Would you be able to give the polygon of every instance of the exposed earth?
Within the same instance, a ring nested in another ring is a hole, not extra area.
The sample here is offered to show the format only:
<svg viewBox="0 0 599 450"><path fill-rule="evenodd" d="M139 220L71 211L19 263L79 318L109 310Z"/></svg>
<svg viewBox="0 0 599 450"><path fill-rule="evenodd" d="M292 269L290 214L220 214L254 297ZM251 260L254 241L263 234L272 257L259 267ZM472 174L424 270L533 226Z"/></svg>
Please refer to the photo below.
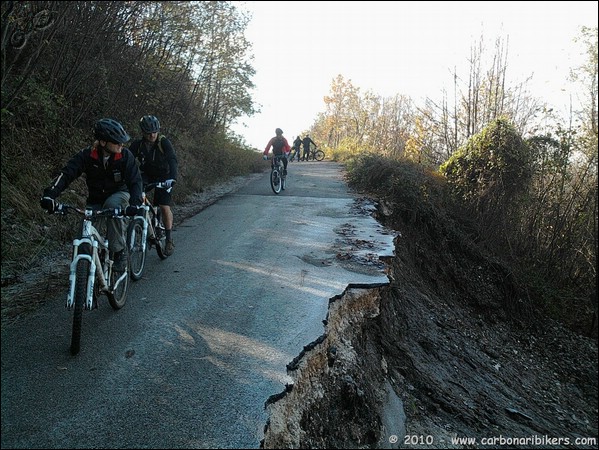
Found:
<svg viewBox="0 0 599 450"><path fill-rule="evenodd" d="M597 448L598 428L598 357L596 340L582 337L523 308L514 298L516 293L504 268L462 246L431 236L428 230L413 229L403 224L384 223L397 231L395 257L387 262L390 285L371 289L351 285L342 296L331 299L324 333L316 342L308 343L301 355L287 365L294 384L266 401L269 417L262 446L266 448ZM63 288L56 267L48 263L15 283L2 282L2 323L14 320L41 302L47 294ZM261 174L238 178L190 197L185 204L175 206L176 225ZM381 222L387 221L389 205L378 208ZM67 255L57 255L61 268ZM477 439L470 442L455 440L464 438Z"/></svg>

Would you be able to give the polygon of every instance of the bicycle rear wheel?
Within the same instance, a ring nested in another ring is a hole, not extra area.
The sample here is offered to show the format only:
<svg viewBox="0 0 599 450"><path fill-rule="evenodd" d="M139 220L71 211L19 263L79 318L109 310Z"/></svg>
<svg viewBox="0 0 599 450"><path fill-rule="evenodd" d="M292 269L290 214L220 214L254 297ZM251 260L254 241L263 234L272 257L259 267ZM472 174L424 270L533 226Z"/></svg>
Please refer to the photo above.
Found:
<svg viewBox="0 0 599 450"><path fill-rule="evenodd" d="M314 159L318 161L322 161L325 157L325 155L323 151L321 150L317 150L314 154Z"/></svg>
<svg viewBox="0 0 599 450"><path fill-rule="evenodd" d="M84 306L87 298L88 279L90 268L90 261L86 259L80 259L77 264L74 296L73 319L72 332L70 350L71 355L79 354L82 329L82 322ZM91 255L91 247L88 245L81 244L78 250L79 254L87 255Z"/></svg>
<svg viewBox="0 0 599 450"><path fill-rule="evenodd" d="M129 224L127 232L127 240L129 251L129 261L130 275L132 280L136 281L141 279L145 266L147 246L144 250L143 233L143 219L139 218L135 218Z"/></svg>
<svg viewBox="0 0 599 450"><path fill-rule="evenodd" d="M281 192L282 184L282 179L279 173L278 169L274 168L271 170L270 177L270 181L271 187L273 191L275 194L279 194Z"/></svg>
<svg viewBox="0 0 599 450"><path fill-rule="evenodd" d="M116 310L121 309L125 305L128 288L129 278L128 267L123 271L114 270L114 265L110 274L110 286L111 290L107 293L108 301L112 308Z"/></svg>

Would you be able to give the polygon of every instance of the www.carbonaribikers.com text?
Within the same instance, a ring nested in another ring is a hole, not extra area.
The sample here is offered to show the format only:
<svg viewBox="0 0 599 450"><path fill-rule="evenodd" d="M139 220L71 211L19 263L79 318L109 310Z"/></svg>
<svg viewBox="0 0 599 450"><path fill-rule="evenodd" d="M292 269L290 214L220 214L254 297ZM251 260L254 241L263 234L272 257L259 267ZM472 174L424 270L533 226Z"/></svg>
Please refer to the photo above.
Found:
<svg viewBox="0 0 599 450"><path fill-rule="evenodd" d="M535 435L524 437L507 437L502 435L497 436L478 438L460 437L456 436L451 438L452 444L457 445L491 446L496 445L513 445L526 446L526 445L543 447L559 445L570 446L568 445L583 446L581 445L597 447L597 438L589 437L570 438L568 437L552 437L545 435L541 436Z"/></svg>

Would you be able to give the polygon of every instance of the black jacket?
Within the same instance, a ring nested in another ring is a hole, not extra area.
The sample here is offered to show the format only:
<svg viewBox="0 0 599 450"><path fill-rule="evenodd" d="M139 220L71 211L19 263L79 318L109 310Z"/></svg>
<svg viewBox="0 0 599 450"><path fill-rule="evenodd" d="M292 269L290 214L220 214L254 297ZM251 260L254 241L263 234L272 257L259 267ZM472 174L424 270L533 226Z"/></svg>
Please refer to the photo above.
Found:
<svg viewBox="0 0 599 450"><path fill-rule="evenodd" d="M103 204L114 192L123 191L130 193L130 204L134 206L141 206L142 196L142 179L133 155L127 148L123 148L121 154L111 154L105 166L103 161L102 152L97 148L90 146L76 153L62 170L60 175L54 179L52 185L44 190L43 196L47 196L56 199L71 183L85 172L88 191L87 204Z"/></svg>
<svg viewBox="0 0 599 450"><path fill-rule="evenodd" d="M305 151L311 150L310 149L310 143L312 143L315 147L317 146L316 143L309 137L307 136L303 138L303 147Z"/></svg>
<svg viewBox="0 0 599 450"><path fill-rule="evenodd" d="M130 149L133 154L140 164L140 168L144 182L151 182L164 181L168 179L177 179L178 171L178 164L174 149L169 139L161 134L153 145L149 147L143 143L143 139L139 139L132 142Z"/></svg>

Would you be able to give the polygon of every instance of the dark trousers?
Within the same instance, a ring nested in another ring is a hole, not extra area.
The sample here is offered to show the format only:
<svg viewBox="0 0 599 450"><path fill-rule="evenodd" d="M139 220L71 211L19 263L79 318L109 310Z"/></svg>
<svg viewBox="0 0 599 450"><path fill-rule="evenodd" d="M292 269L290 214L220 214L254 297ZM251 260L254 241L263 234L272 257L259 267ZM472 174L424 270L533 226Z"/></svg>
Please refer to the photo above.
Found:
<svg viewBox="0 0 599 450"><path fill-rule="evenodd" d="M282 159L284 167L284 170L287 170L288 161L285 155L281 154L277 155L278 154L275 154L275 158L279 158ZM273 165L274 163L274 157L273 159Z"/></svg>

